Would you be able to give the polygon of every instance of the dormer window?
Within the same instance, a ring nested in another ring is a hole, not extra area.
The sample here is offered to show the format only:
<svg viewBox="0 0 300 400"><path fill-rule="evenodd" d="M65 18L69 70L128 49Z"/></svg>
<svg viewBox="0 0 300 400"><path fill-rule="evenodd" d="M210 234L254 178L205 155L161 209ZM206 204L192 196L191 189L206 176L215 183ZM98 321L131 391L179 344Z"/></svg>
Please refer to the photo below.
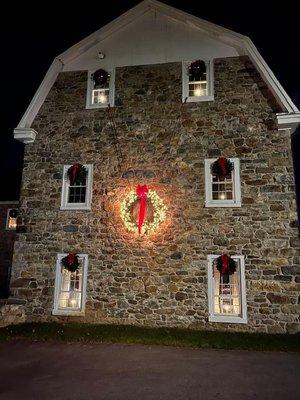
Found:
<svg viewBox="0 0 300 400"><path fill-rule="evenodd" d="M182 83L183 87L182 94L182 102L192 102L209 101L213 100L213 72L212 61L205 61L201 59L190 62L183 62L182 77Z"/></svg>
<svg viewBox="0 0 300 400"><path fill-rule="evenodd" d="M88 75L88 79L87 96L86 108L103 108L114 105L114 70L109 71L104 69L99 69L95 71L89 71Z"/></svg>

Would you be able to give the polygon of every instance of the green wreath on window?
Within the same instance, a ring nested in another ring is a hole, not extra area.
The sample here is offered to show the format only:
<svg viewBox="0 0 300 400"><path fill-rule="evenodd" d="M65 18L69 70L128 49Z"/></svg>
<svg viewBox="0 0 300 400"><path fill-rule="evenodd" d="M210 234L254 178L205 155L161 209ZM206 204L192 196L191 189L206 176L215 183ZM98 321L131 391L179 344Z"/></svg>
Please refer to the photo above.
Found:
<svg viewBox="0 0 300 400"><path fill-rule="evenodd" d="M61 259L61 264L64 268L70 272L75 272L79 267L79 259L77 255L78 254L70 253L67 256Z"/></svg>

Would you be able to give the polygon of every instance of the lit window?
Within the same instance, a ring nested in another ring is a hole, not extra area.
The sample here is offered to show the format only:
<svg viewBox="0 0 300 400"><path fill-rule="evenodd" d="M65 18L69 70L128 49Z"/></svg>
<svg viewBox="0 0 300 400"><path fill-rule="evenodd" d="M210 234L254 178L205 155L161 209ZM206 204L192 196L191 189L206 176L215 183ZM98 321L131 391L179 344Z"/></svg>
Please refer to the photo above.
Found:
<svg viewBox="0 0 300 400"><path fill-rule="evenodd" d="M239 159L235 158L226 159L226 158L221 157L218 159L205 159L205 203L206 207L240 207L241 205L240 173L240 168ZM221 166L216 165L221 162Z"/></svg>
<svg viewBox="0 0 300 400"><path fill-rule="evenodd" d="M182 102L188 102L209 101L214 99L213 94L213 65L212 61L197 60L192 62L183 62L182 75L182 82L183 86L182 95Z"/></svg>
<svg viewBox="0 0 300 400"><path fill-rule="evenodd" d="M17 225L17 221L18 211L17 209L9 209L7 210L7 214L6 229L9 230L16 230Z"/></svg>
<svg viewBox="0 0 300 400"><path fill-rule="evenodd" d="M61 200L61 209L76 209L87 210L91 208L92 190L92 181L93 165L84 165L76 163L72 165L65 165L63 171L62 199Z"/></svg>
<svg viewBox="0 0 300 400"><path fill-rule="evenodd" d="M208 258L208 292L209 314L209 321L214 322L243 323L247 323L245 281L244 260L244 256L232 256L231 258L235 264L235 268L229 273L223 273L218 266L218 259L221 263L221 256L209 255Z"/></svg>
<svg viewBox="0 0 300 400"><path fill-rule="evenodd" d="M56 269L55 290L53 314L75 315L84 313L85 305L88 259L88 255L82 254L76 255L78 262L78 268L74 271L67 270L61 261L69 256L66 254L58 254L57 259Z"/></svg>
<svg viewBox="0 0 300 400"><path fill-rule="evenodd" d="M110 70L99 69L95 71L89 71L88 76L87 95L86 108L101 108L114 105L114 82L115 70Z"/></svg>

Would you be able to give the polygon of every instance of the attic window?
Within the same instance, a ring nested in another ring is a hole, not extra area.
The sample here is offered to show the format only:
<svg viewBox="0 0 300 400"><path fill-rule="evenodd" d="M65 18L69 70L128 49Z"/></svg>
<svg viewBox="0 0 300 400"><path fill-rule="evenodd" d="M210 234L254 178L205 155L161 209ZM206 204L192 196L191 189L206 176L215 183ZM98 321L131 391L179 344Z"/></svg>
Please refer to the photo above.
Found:
<svg viewBox="0 0 300 400"><path fill-rule="evenodd" d="M192 62L183 62L182 79L183 88L182 93L182 102L191 102L208 101L213 100L213 78L212 61L197 60Z"/></svg>
<svg viewBox="0 0 300 400"><path fill-rule="evenodd" d="M88 76L87 99L86 108L104 108L109 105L113 106L114 100L114 70L108 71L104 69L97 69L99 70L89 72Z"/></svg>

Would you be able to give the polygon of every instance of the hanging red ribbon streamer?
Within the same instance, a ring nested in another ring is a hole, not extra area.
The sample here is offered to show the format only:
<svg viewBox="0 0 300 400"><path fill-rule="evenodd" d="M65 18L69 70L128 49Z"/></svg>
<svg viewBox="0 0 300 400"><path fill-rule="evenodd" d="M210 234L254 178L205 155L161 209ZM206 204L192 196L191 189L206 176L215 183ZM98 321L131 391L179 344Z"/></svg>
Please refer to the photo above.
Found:
<svg viewBox="0 0 300 400"><path fill-rule="evenodd" d="M222 178L226 177L227 173L228 173L227 170L227 159L223 157L220 157L218 160L219 165L221 170L222 176Z"/></svg>
<svg viewBox="0 0 300 400"><path fill-rule="evenodd" d="M76 177L80 169L81 165L78 163L76 163L71 166L70 183L72 186L75 183Z"/></svg>
<svg viewBox="0 0 300 400"><path fill-rule="evenodd" d="M140 200L139 218L138 221L138 230L139 234L141 233L141 229L144 223L145 219L146 212L146 208L147 194L149 190L147 186L146 185L140 186L142 185L138 185L136 189L136 192Z"/></svg>
<svg viewBox="0 0 300 400"><path fill-rule="evenodd" d="M229 265L230 257L228 255L224 254L221 256L222 264L222 275L227 274L229 274Z"/></svg>

